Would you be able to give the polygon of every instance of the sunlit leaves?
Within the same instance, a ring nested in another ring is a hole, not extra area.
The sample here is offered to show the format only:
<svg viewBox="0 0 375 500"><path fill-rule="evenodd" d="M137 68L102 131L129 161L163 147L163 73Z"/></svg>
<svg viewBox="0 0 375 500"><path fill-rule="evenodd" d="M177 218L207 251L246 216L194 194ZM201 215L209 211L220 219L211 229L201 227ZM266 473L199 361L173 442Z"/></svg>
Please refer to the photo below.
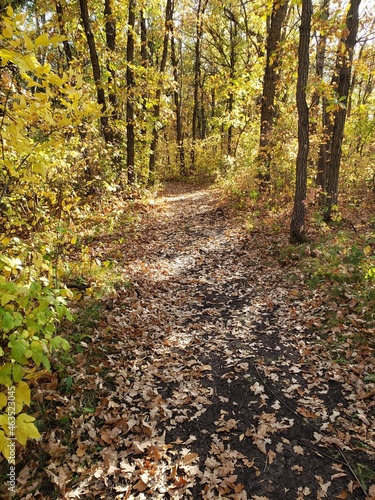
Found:
<svg viewBox="0 0 375 500"><path fill-rule="evenodd" d="M16 425L15 436L20 444L25 445L28 438L29 439L40 439L41 436L39 432L34 423L35 422L35 418L29 415L23 413L18 415L16 419Z"/></svg>

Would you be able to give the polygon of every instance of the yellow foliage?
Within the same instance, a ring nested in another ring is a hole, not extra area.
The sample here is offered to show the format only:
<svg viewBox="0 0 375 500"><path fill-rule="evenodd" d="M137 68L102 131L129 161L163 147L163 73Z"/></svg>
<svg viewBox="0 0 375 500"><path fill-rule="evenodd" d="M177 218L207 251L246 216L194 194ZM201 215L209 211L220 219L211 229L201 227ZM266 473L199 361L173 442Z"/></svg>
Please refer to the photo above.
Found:
<svg viewBox="0 0 375 500"><path fill-rule="evenodd" d="M40 439L41 435L33 422L35 421L35 418L29 415L23 413L18 415L16 419L16 426L15 435L19 443L25 445L28 439Z"/></svg>
<svg viewBox="0 0 375 500"><path fill-rule="evenodd" d="M7 396L4 393L0 393L0 408L2 408L6 406L8 402Z"/></svg>
<svg viewBox="0 0 375 500"><path fill-rule="evenodd" d="M16 409L16 413L18 414L22 409L24 405L30 406L30 389L27 383L22 381L20 381L15 391Z"/></svg>
<svg viewBox="0 0 375 500"><path fill-rule="evenodd" d="M10 449L8 446L9 442L4 432L0 429L0 452L8 461L10 457Z"/></svg>

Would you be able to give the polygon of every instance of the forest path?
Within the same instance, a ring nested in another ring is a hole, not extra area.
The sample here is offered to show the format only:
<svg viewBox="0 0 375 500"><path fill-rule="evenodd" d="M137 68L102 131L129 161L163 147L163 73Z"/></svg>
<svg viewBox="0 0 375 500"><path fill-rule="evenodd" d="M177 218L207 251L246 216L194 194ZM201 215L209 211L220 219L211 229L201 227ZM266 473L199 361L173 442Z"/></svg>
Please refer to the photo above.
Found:
<svg viewBox="0 0 375 500"><path fill-rule="evenodd" d="M358 465L370 466L373 432L369 402L364 399L360 381L333 362L303 325L314 322L315 309L305 302L304 291L298 271L281 267L275 258L276 246L287 243L286 234L246 232L227 207L221 207L217 191L174 184L168 187L143 214L137 232L120 248L107 244L107 253L117 252L119 270L131 284L92 305L89 313L101 311L77 352L68 373L73 385L62 395L52 383L40 387L40 399L53 401L55 412L48 410L55 420L44 433L42 448L46 458L34 462L29 458L25 471L28 485L39 482L39 490L48 494L36 498L51 498L51 487L60 491L55 498L146 499L235 499L242 500L363 499L367 497L354 476Z"/></svg>
<svg viewBox="0 0 375 500"><path fill-rule="evenodd" d="M335 430L334 423L339 414L345 419L349 404L344 395L348 389L328 361L313 354L308 334L300 321L304 313L300 308L303 293L299 279L291 279L275 260L273 239L260 234L247 235L238 221L221 208L214 190L190 190L175 184L158 198L138 237L136 245L126 252L127 268L134 287L131 295L121 302L128 307L125 317L130 323L137 350L125 349L135 367L135 379L125 400L136 406L137 412L152 430L150 438L156 435L162 439L165 452L147 451L151 471L137 472L133 478L134 486L151 498L232 498L241 499L364 498L364 494L344 464L345 460L335 447L335 442L345 449L343 433ZM163 461L168 456L174 456L174 467L170 470ZM159 476L155 470L159 468L164 472ZM142 483L135 482L138 475Z"/></svg>

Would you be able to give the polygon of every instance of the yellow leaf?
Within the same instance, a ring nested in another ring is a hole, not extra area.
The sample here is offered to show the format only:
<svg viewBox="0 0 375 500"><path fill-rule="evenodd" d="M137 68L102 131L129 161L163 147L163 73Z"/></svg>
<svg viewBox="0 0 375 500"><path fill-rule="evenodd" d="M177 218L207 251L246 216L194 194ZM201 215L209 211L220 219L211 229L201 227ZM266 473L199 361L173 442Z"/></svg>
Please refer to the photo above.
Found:
<svg viewBox="0 0 375 500"><path fill-rule="evenodd" d="M27 383L23 381L20 381L17 387L15 392L16 406L16 413L19 413L22 409L24 405L30 406L30 389Z"/></svg>
<svg viewBox="0 0 375 500"><path fill-rule="evenodd" d="M2 30L2 35L6 38L12 38L13 34L13 30L8 27L7 27Z"/></svg>
<svg viewBox="0 0 375 500"><path fill-rule="evenodd" d="M1 304L2 308L4 306L16 298L16 297L17 296L5 293L4 293L1 298Z"/></svg>
<svg viewBox="0 0 375 500"><path fill-rule="evenodd" d="M43 177L47 176L46 175L46 166L43 164L34 164L32 168L33 170L33 172L35 172L39 174Z"/></svg>
<svg viewBox="0 0 375 500"><path fill-rule="evenodd" d="M35 418L29 415L23 413L18 415L16 419L16 425L15 436L20 444L25 445L28 438L29 439L37 439L42 438L38 430L34 424Z"/></svg>
<svg viewBox="0 0 375 500"><path fill-rule="evenodd" d="M1 235L0 238L0 243L5 246L10 242L10 238L4 235Z"/></svg>
<svg viewBox="0 0 375 500"><path fill-rule="evenodd" d="M8 440L5 435L4 432L0 430L0 451L7 460L9 460L10 454L10 448L8 445Z"/></svg>
<svg viewBox="0 0 375 500"><path fill-rule="evenodd" d="M368 245L364 248L363 252L365 256L367 256L371 255L372 251L372 247L369 245Z"/></svg>
<svg viewBox="0 0 375 500"><path fill-rule="evenodd" d="M8 402L8 398L7 398L6 394L2 393L0 393L0 408L2 408L6 406Z"/></svg>
<svg viewBox="0 0 375 500"><path fill-rule="evenodd" d="M62 86L63 84L63 80L57 75L53 73L52 73L48 75L48 78L49 82L53 84L58 86Z"/></svg>
<svg viewBox="0 0 375 500"><path fill-rule="evenodd" d="M46 46L50 44L49 38L47 33L43 33L43 34L37 37L35 41L35 46L37 47L42 46Z"/></svg>
<svg viewBox="0 0 375 500"><path fill-rule="evenodd" d="M8 428L9 418L8 414L1 414L0 417L0 428L4 430L5 434L8 434L9 430Z"/></svg>
<svg viewBox="0 0 375 500"><path fill-rule="evenodd" d="M31 50L35 49L34 48L34 45L31 39L26 35L24 35L24 40L26 49Z"/></svg>
<svg viewBox="0 0 375 500"><path fill-rule="evenodd" d="M14 12L12 7L9 5L6 10L8 18L9 17L13 17Z"/></svg>
<svg viewBox="0 0 375 500"><path fill-rule="evenodd" d="M67 37L63 35L56 35L52 37L51 37L49 41L49 43L54 44L56 44L63 41L67 40Z"/></svg>

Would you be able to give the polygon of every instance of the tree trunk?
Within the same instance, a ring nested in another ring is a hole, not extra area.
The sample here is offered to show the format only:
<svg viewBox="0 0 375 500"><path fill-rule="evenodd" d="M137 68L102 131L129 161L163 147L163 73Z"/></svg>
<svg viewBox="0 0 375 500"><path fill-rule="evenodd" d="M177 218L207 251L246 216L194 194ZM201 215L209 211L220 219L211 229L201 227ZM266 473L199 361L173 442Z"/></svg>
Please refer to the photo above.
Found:
<svg viewBox="0 0 375 500"><path fill-rule="evenodd" d="M233 151L232 151L233 129L234 131L232 114L234 107L234 97L233 86L235 77L236 61L236 47L238 32L236 19L233 13L229 9L225 9L228 18L230 23L229 31L230 37L230 51L229 62L230 66L229 73L229 86L230 84L228 99L228 108L229 122L227 140L227 153L229 157L232 156Z"/></svg>
<svg viewBox="0 0 375 500"><path fill-rule="evenodd" d="M109 90L108 96L111 107L111 114L110 112L111 121L113 148L113 153L112 157L114 166L118 173L121 173L123 160L122 149L122 139L120 130L116 125L116 120L120 120L119 105L119 101L116 89L116 72L114 68L114 62L116 54L116 21L112 6L112 0L105 0L105 6L104 10L105 20L106 42L108 52L107 69L110 76L108 78L108 86Z"/></svg>
<svg viewBox="0 0 375 500"><path fill-rule="evenodd" d="M134 72L133 68L134 60L134 52L135 42L134 38L135 24L135 14L136 0L129 0L128 25L126 59L127 63L126 74L126 87L127 91L126 106L126 119L127 141L127 159L126 163L127 169L127 176L128 184L131 185L135 183L135 144L134 121L134 97L133 93L134 87Z"/></svg>
<svg viewBox="0 0 375 500"><path fill-rule="evenodd" d="M317 130L319 104L321 104L321 120L322 132L319 149L319 155L317 163L316 185L321 188L321 192L325 191L326 168L325 168L327 156L327 138L330 133L330 124L329 117L326 110L327 104L326 96L321 99L320 94L318 90L313 93L311 104L311 108L316 117L311 126L311 134L315 134ZM316 52L315 73L319 81L323 81L323 77L325 62L326 46L327 40L326 31L326 27L323 23L318 39ZM320 8L320 18L324 23L329 19L329 8L330 0L322 0Z"/></svg>
<svg viewBox="0 0 375 500"><path fill-rule="evenodd" d="M148 184L153 185L155 181L156 156L159 134L159 125L158 123L160 115L160 104L162 88L162 78L160 78L157 89L155 99L156 102L154 106L154 121L149 162L149 177ZM163 43L163 49L159 72L161 77L164 73L166 68L168 53L168 49L169 37L173 20L173 15L174 5L172 0L167 0L165 19L165 31Z"/></svg>
<svg viewBox="0 0 375 500"><path fill-rule="evenodd" d="M97 101L101 108L102 114L100 120L103 136L106 143L112 143L112 131L109 125L108 117L105 114L107 108L106 104L105 93L103 88L98 54L96 48L95 39L91 29L87 4L87 0L79 0L82 24L84 28L85 33L89 49L90 57L95 85L97 94Z"/></svg>
<svg viewBox="0 0 375 500"><path fill-rule="evenodd" d="M358 15L360 0L351 0L346 19L346 28L343 33L345 34L340 43L336 61L337 81L336 91L339 104L338 109L334 112L332 132L330 140L330 157L327 163L327 178L326 195L324 201L324 217L326 221L331 220L333 207L337 206L338 196L339 171L341 162L342 146L347 110L347 104L350 88L352 64L353 62L354 48L357 41L358 25L359 20Z"/></svg>
<svg viewBox="0 0 375 500"><path fill-rule="evenodd" d="M201 78L201 48L203 33L203 15L207 6L208 0L198 0L196 19L196 36L194 52L194 79L193 102L192 129L192 141L190 157L191 157L191 169L193 173L196 167L195 164L195 153L196 143L198 136L199 112L200 100Z"/></svg>
<svg viewBox="0 0 375 500"><path fill-rule="evenodd" d="M185 156L183 139L182 120L182 110L181 87L179 83L178 66L178 61L176 52L175 41L173 30L173 25L171 28L171 59L173 70L173 74L175 85L173 93L174 95L175 110L176 120L176 128L177 148L178 154L180 175L184 176L188 173L186 171Z"/></svg>
<svg viewBox="0 0 375 500"><path fill-rule="evenodd" d="M302 10L298 56L298 74L296 98L298 113L298 151L296 163L296 181L294 203L290 229L290 243L300 243L306 240L305 225L305 206L307 186L307 166L309 150L309 113L306 98L306 89L309 71L309 52L311 25L312 7L312 0L302 0Z"/></svg>
<svg viewBox="0 0 375 500"><path fill-rule="evenodd" d="M280 41L283 23L287 14L288 4L288 0L281 1L279 0L273 0L271 19L267 35L266 58L266 63L263 81L263 86L261 106L260 132L259 153L258 155L259 169L258 177L261 182L261 187L265 188L270 180L270 167L272 158L271 151L272 146L270 137L273 127L276 114L275 111L275 99L277 83L279 78L278 74L278 70L280 63L280 58L277 53L278 45Z"/></svg>
<svg viewBox="0 0 375 500"><path fill-rule="evenodd" d="M64 18L64 14L62 5L60 1L56 1L56 11L59 28L61 35L67 36L66 35L65 25ZM63 40L63 45L66 58L68 67L69 67L70 64L73 58L71 47L71 46L68 40L66 39L67 40Z"/></svg>

